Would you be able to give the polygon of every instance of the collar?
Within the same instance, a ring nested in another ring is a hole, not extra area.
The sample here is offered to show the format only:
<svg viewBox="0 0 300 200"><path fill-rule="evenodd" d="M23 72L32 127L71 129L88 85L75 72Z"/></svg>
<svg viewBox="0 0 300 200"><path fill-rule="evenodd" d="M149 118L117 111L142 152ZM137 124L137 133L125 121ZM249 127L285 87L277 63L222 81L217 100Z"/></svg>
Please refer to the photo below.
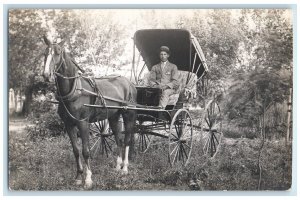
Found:
<svg viewBox="0 0 300 200"><path fill-rule="evenodd" d="M76 77L74 81L74 83L71 90L68 94L64 96L60 96L58 93L58 90L56 93L56 99L61 102L62 101L74 101L80 97L82 88L81 79L78 77Z"/></svg>

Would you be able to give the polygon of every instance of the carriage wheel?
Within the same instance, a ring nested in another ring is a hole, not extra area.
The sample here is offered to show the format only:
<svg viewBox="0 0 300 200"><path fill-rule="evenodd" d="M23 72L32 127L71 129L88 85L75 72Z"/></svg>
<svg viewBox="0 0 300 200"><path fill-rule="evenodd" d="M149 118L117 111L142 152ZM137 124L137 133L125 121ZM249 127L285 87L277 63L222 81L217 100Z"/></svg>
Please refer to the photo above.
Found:
<svg viewBox="0 0 300 200"><path fill-rule="evenodd" d="M185 166L188 164L191 154L193 142L193 129L192 120L190 114L187 110L183 109L179 109L175 114L172 120L169 131L169 161L172 167L176 164L179 164Z"/></svg>
<svg viewBox="0 0 300 200"><path fill-rule="evenodd" d="M202 121L202 135L203 153L211 157L214 157L217 153L219 149L221 143L222 135L223 137L222 128L222 117L220 108L218 104L215 100L211 100L207 105L204 111Z"/></svg>
<svg viewBox="0 0 300 200"><path fill-rule="evenodd" d="M149 129L155 123L152 121L147 121L139 120L139 114L137 117L136 132L136 136L138 151L141 153L145 153L149 148L150 147L154 137L155 136L147 133L147 129ZM153 117L149 115L149 117L147 114L147 117L153 118Z"/></svg>
<svg viewBox="0 0 300 200"><path fill-rule="evenodd" d="M90 153L92 158L96 158L95 157L100 154L103 155L105 154L108 158L108 156L112 151L112 146L115 142L113 135L113 134L110 130L108 123L106 120L102 120L104 121L98 121L90 124Z"/></svg>

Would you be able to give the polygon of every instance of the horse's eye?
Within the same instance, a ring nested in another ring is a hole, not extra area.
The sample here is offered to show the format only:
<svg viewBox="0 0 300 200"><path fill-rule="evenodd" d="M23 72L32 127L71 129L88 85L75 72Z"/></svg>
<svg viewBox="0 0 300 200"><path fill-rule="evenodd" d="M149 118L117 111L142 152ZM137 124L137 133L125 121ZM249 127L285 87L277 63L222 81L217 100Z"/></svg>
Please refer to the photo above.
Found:
<svg viewBox="0 0 300 200"><path fill-rule="evenodd" d="M50 51L49 48L46 48L44 54L47 55L48 55Z"/></svg>
<svg viewBox="0 0 300 200"><path fill-rule="evenodd" d="M54 49L55 54L59 55L61 52L61 47L60 46L56 46Z"/></svg>

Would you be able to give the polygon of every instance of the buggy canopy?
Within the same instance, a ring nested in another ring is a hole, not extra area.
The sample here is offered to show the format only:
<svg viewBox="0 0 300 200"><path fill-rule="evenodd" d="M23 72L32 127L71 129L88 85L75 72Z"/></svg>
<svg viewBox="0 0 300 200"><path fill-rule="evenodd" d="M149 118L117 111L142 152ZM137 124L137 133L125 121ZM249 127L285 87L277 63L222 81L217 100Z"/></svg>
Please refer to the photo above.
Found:
<svg viewBox="0 0 300 200"><path fill-rule="evenodd" d="M159 54L159 50L161 46L168 46L170 50L170 54L169 61L177 65L178 69L184 71L192 72L196 74L198 78L204 75L208 70L207 64L203 53L199 43L198 42L195 37L193 37L189 31L181 29L145 29L136 31L134 37L134 41L136 46L144 60L147 67L150 72L152 66L160 62Z"/></svg>

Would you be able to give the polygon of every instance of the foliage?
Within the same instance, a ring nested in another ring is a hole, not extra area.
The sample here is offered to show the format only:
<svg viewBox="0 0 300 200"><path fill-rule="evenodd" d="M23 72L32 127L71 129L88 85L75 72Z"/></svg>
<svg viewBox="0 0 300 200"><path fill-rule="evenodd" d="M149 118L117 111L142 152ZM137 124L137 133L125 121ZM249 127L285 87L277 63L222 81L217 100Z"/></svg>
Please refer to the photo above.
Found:
<svg viewBox="0 0 300 200"><path fill-rule="evenodd" d="M43 51L41 47L42 43L39 37L44 34L45 30L42 26L42 19L39 14L39 12L25 9L14 9L9 11L9 51L8 55L9 73L9 85L11 88L24 89L30 85L31 85L32 77L36 74L40 72L39 63L40 65L41 58Z"/></svg>
<svg viewBox="0 0 300 200"><path fill-rule="evenodd" d="M32 140L41 139L45 138L43 139L64 135L64 125L57 113L57 108L53 106L54 105L49 102L43 101L39 101L35 100L32 107L34 108L31 114L28 118L34 125L35 126L31 126L27 127L27 131L28 137Z"/></svg>
<svg viewBox="0 0 300 200"><path fill-rule="evenodd" d="M282 19L283 12L274 10L262 12L253 12L251 16L257 23L257 27L252 31L247 32L247 39L244 46L249 46L248 51L252 58L249 60L248 67L243 66L231 76L232 83L226 95L226 104L225 111L228 115L229 120L234 120L238 127L250 127L254 128L258 133L261 126L261 118L264 113L268 114L267 119L276 113L266 112L277 104L281 104L286 103L289 93L288 93L291 81L291 73L289 67L292 61L292 30L286 20ZM282 127L283 120L271 126L267 125L267 132L283 132ZM287 109L281 111L286 114Z"/></svg>

